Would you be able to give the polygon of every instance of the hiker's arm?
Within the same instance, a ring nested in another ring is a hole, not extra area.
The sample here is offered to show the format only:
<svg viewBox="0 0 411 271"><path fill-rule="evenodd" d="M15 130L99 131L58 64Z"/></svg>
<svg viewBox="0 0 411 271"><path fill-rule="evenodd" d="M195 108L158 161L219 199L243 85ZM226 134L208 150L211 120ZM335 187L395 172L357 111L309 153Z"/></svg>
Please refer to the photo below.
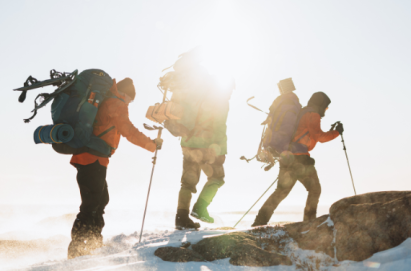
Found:
<svg viewBox="0 0 411 271"><path fill-rule="evenodd" d="M156 146L152 140L141 132L133 125L129 119L128 108L125 104L123 104L115 108L115 112L113 112L115 118L114 122L120 134L124 137L130 142L145 149L149 151L154 152L156 148Z"/></svg>
<svg viewBox="0 0 411 271"><path fill-rule="evenodd" d="M319 114L315 113L309 113L311 114L310 119L309 126L308 126L310 137L319 142L324 143L332 140L339 136L339 135L338 131L333 131L323 132L321 128L321 119Z"/></svg>

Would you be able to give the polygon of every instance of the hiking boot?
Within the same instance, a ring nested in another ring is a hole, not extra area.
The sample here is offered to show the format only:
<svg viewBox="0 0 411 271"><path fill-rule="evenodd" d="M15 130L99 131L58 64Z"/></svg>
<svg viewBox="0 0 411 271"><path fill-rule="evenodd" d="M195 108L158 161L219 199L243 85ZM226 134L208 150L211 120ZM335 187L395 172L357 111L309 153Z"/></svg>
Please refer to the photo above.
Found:
<svg viewBox="0 0 411 271"><path fill-rule="evenodd" d="M207 208L209 204L203 200L204 199L199 198L195 205L194 204L193 209L190 215L204 222L209 223L214 223L214 218L210 217L208 212L207 209Z"/></svg>
<svg viewBox="0 0 411 271"><path fill-rule="evenodd" d="M256 217L254 223L250 226L254 227L261 226L266 226L271 217L271 214L269 217L267 214L268 212L262 208L263 209L260 209L257 216Z"/></svg>
<svg viewBox="0 0 411 271"><path fill-rule="evenodd" d="M70 259L90 254L91 253L87 250L86 245L84 242L77 240L72 240L69 245L68 248L68 254L67 258Z"/></svg>
<svg viewBox="0 0 411 271"><path fill-rule="evenodd" d="M256 216L256 218L254 222L251 226L252 227L262 226L266 226L268 222L258 220Z"/></svg>
<svg viewBox="0 0 411 271"><path fill-rule="evenodd" d="M175 222L175 226L177 230L197 229L201 226L199 225L201 224L193 222L189 217L188 215L189 211L188 210L180 209L177 211Z"/></svg>
<svg viewBox="0 0 411 271"><path fill-rule="evenodd" d="M76 220L74 221L71 233L72 240L69 245L68 250L68 259L70 259L86 255L90 255L92 251L103 246L103 236L101 235L102 227L94 225L95 226L89 225L91 220L87 220L84 222L76 217Z"/></svg>

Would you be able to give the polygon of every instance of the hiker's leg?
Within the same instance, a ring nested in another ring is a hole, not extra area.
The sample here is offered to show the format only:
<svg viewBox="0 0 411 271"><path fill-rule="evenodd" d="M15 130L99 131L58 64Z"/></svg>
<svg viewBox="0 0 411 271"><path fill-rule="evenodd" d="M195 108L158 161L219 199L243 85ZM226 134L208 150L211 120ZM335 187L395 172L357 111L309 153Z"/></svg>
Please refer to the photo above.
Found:
<svg viewBox="0 0 411 271"><path fill-rule="evenodd" d="M304 210L304 221L308 221L316 218L317 208L319 200L321 193L321 187L317 173L314 165L306 165L306 170L304 178L301 178L300 181L305 187L308 192L308 198L307 196L306 206Z"/></svg>
<svg viewBox="0 0 411 271"><path fill-rule="evenodd" d="M189 217L189 213L192 193L197 193L196 186L200 179L201 169L197 158L198 152L192 150L188 148L183 148L183 172L181 180L181 188L179 194L177 212L175 222L176 229L197 228L201 227L199 223L194 223Z"/></svg>
<svg viewBox="0 0 411 271"><path fill-rule="evenodd" d="M293 171L293 168L288 166L286 167L280 164L280 171L279 173L277 187L273 194L268 198L259 211L254 223L253 226L266 225L270 219L273 214L275 210L281 202L281 201L285 199L295 184L297 180Z"/></svg>
<svg viewBox="0 0 411 271"><path fill-rule="evenodd" d="M223 165L225 161L225 155L222 155L215 158L212 164L206 163L202 163L201 167L205 174L207 175L208 179L199 196L197 201L193 207L191 215L205 222L212 223L215 221L211 216L210 218L207 208L212 201L216 194L219 188L225 183L224 180L225 175Z"/></svg>
<svg viewBox="0 0 411 271"><path fill-rule="evenodd" d="M199 181L201 172L200 164L194 159L192 155L196 155L198 152L193 152L187 148L183 148L183 171L181 181L181 188L179 193L178 204L178 210L183 209L189 211L191 202L192 194L197 192L196 187Z"/></svg>
<svg viewBox="0 0 411 271"><path fill-rule="evenodd" d="M225 175L224 170L225 155L220 155L222 156L218 156L212 164L205 163L200 166L208 178L207 182L203 188L199 196L199 200L204 200L207 204L211 203L219 188L225 183L224 180Z"/></svg>
<svg viewBox="0 0 411 271"><path fill-rule="evenodd" d="M104 197L104 191L106 188L106 167L102 166L96 161L95 163L87 165L75 165L78 171L77 176L77 181L79 186L82 202L80 206L80 210L73 224L71 235L73 237L69 247L69 258L71 258L87 254L90 252L90 248L86 247L85 245L88 239L93 238L97 220L99 207L103 204L102 200Z"/></svg>
<svg viewBox="0 0 411 271"><path fill-rule="evenodd" d="M95 248L102 247L103 245L103 239L102 232L103 228L105 225L104 216L103 218L105 208L109 202L109 196L107 182L105 182L105 185L103 191L103 195L101 199L100 205L97 211L94 230L93 231L94 235L94 239L93 240L94 244L91 245L95 247Z"/></svg>

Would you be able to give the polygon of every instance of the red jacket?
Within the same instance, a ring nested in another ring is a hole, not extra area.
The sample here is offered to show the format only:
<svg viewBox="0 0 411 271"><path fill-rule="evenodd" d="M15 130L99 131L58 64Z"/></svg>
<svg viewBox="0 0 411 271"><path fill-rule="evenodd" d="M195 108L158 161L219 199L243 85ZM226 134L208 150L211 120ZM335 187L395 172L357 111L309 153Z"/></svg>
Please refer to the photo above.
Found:
<svg viewBox="0 0 411 271"><path fill-rule="evenodd" d="M117 90L116 80L113 80L113 85L110 90L117 98L109 98L103 102L98 111L93 129L93 135L99 135L105 131L109 131L104 135L100 137L113 148L112 154L113 155L119 144L120 136L126 137L128 141L134 144L153 152L155 151L156 147L155 143L148 137L143 134L133 125L129 119L128 106L124 101L120 100L124 98ZM87 153L81 153L83 154L74 155L69 163L74 164L87 165L93 163L98 160L100 164L107 167L110 159L100 157Z"/></svg>
<svg viewBox="0 0 411 271"><path fill-rule="evenodd" d="M298 126L296 134L293 140L294 143L301 137L302 137L298 142L307 146L309 151L313 150L317 143L318 142L324 143L332 140L339 136L339 132L335 130L327 132L323 132L320 125L321 123L321 118L319 114L314 112L309 112L304 114L301 119ZM297 155L309 155L308 151L307 153L294 153ZM309 131L307 135L303 136L307 131Z"/></svg>

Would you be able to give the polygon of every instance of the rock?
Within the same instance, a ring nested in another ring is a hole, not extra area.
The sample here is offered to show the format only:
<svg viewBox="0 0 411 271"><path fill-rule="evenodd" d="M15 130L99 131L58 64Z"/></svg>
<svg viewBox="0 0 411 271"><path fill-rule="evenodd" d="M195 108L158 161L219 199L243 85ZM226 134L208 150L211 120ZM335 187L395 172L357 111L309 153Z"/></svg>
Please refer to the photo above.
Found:
<svg viewBox="0 0 411 271"><path fill-rule="evenodd" d="M201 254L208 261L212 261L227 258L231 256L233 252L241 246L252 246L256 244L256 240L252 235L242 232L235 232L213 237L204 239L192 246L193 250Z"/></svg>
<svg viewBox="0 0 411 271"><path fill-rule="evenodd" d="M330 215L325 215L311 221L286 224L282 227L276 226L257 227L247 232L235 232L205 239L192 246L193 250L182 248L159 248L155 254L164 260L181 262L193 260L204 260L211 261L230 257L230 263L234 265L253 266L291 265L291 261L288 257L275 252L281 252L290 256L297 263L290 252L283 248L295 241L301 249L325 253L331 257L326 259L328 265L335 263L335 256L340 261L348 260L357 261L362 261L370 257L375 253L395 247L411 236L411 191L388 191L384 192L369 193L343 199L334 203L330 209Z"/></svg>
<svg viewBox="0 0 411 271"><path fill-rule="evenodd" d="M230 263L234 265L241 266L266 266L287 265L292 265L291 260L287 256L283 255L273 252L269 252L262 249L256 246L245 246L241 247L233 253L230 259Z"/></svg>
<svg viewBox="0 0 411 271"><path fill-rule="evenodd" d="M253 235L243 232L236 232L222 235L215 237L203 239L198 243L192 246L194 251L195 251L202 255L207 261L211 261L231 257L230 263L234 265L249 266L270 266L283 264L286 265L292 265L291 260L286 256L277 253L265 251L259 246L256 239Z"/></svg>
<svg viewBox="0 0 411 271"><path fill-rule="evenodd" d="M334 259L334 247L336 250L336 258L340 261L348 260L357 261L362 261L370 257L375 253L392 248L400 244L411 236L411 191L387 191L381 192L369 193L346 198L336 202L330 207L330 215L325 215L309 222L301 222L286 224L282 228L294 241L298 243L299 248L307 250L314 250L317 252L324 252ZM271 248L277 248L275 239L272 243ZM330 219L328 224L327 222L328 216ZM275 227L270 227L273 231ZM334 232L335 234L335 244L334 241ZM264 231L268 231L267 227Z"/></svg>
<svg viewBox="0 0 411 271"><path fill-rule="evenodd" d="M368 258L377 252L392 248L402 243L406 239L411 236L411 191L386 191L359 195L343 199L333 204L330 209L330 215L337 231L336 240L337 259L340 261L346 260L361 261Z"/></svg>
<svg viewBox="0 0 411 271"><path fill-rule="evenodd" d="M293 240L297 242L299 247L306 250L313 250L317 252L323 252L333 258L334 257L333 232L334 228L331 222L329 226L327 219L329 219L329 215L324 215L312 221L293 223L284 225L284 229Z"/></svg>
<svg viewBox="0 0 411 271"><path fill-rule="evenodd" d="M192 250L181 247L160 247L155 251L154 255L160 258L165 261L176 262L184 262L195 261L197 262L204 261L204 259L201 255L196 252Z"/></svg>

